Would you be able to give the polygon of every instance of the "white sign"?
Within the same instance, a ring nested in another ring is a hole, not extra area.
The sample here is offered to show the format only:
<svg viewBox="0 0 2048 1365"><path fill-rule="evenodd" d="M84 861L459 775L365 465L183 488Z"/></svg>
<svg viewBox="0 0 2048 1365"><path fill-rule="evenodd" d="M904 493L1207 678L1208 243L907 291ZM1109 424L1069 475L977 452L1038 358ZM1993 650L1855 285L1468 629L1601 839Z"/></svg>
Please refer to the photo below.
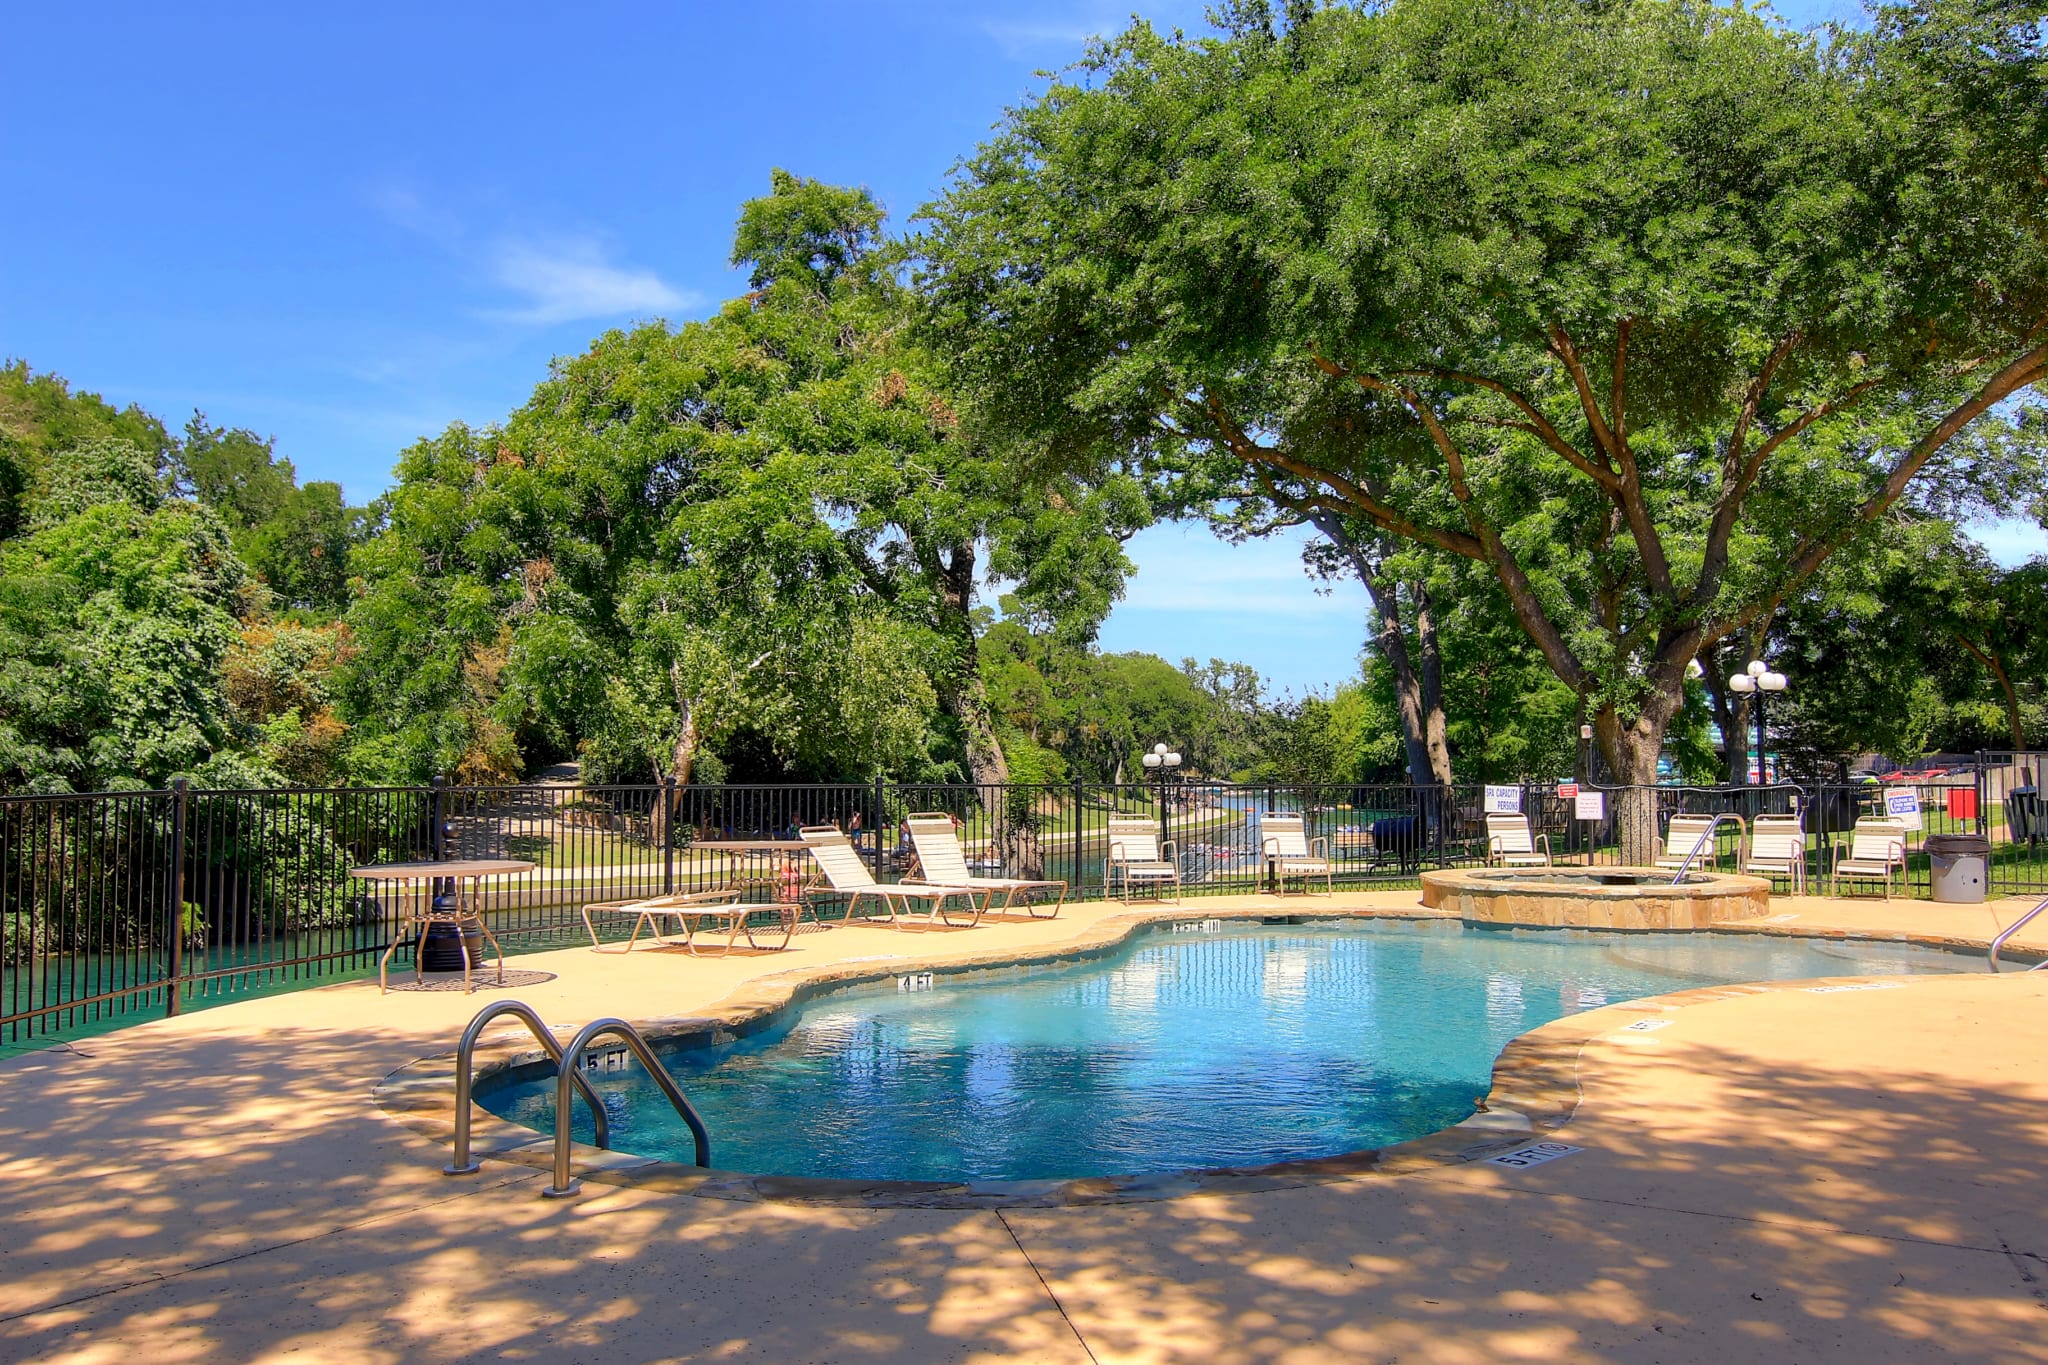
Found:
<svg viewBox="0 0 2048 1365"><path fill-rule="evenodd" d="M1486 785L1485 790L1485 812L1490 813L1520 813L1522 792L1520 786L1508 786Z"/></svg>
<svg viewBox="0 0 2048 1365"><path fill-rule="evenodd" d="M1580 790L1576 795L1576 818L1582 821L1600 821L1606 817L1604 792Z"/></svg>
<svg viewBox="0 0 2048 1365"><path fill-rule="evenodd" d="M1509 1167L1526 1167L1540 1164L1584 1150L1578 1147L1556 1142L1537 1142L1488 1159L1486 1163Z"/></svg>
<svg viewBox="0 0 2048 1365"><path fill-rule="evenodd" d="M1923 829L1919 794L1916 789L1888 791L1885 795L1886 812L1888 816L1901 822L1908 831L1919 831Z"/></svg>

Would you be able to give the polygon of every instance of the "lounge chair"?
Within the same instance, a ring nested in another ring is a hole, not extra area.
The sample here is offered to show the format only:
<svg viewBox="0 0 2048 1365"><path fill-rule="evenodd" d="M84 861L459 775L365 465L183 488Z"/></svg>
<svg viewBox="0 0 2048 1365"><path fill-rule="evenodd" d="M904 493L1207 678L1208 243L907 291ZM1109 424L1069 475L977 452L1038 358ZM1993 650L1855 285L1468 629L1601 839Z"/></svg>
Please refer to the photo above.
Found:
<svg viewBox="0 0 2048 1365"><path fill-rule="evenodd" d="M1333 890L1333 870L1328 855L1328 840L1320 837L1312 841L1307 838L1304 816L1267 813L1260 818L1263 857L1267 860L1270 875L1279 889L1284 891L1286 881L1291 877L1301 880L1305 894L1311 878L1320 877L1325 881L1326 895Z"/></svg>
<svg viewBox="0 0 2048 1365"><path fill-rule="evenodd" d="M1806 883L1807 848L1801 817L1794 815L1758 815L1751 824L1746 847L1740 862L1741 870L1747 874L1787 878L1794 894L1802 893Z"/></svg>
<svg viewBox="0 0 2048 1365"><path fill-rule="evenodd" d="M788 948L804 908L797 902L743 902L737 889L665 895L640 899L594 902L583 906L582 917L591 938L593 951L603 951L592 917L593 911L635 916L634 927L625 945L615 951L630 954L643 932L651 929L650 942L659 947L683 947L692 955L699 955L695 934L704 929L725 932L724 954L731 955L738 937L745 935L751 949L761 949L752 920L756 914L775 913L783 939L772 947L775 951ZM656 923L667 919L683 933L680 941L663 933Z"/></svg>
<svg viewBox="0 0 2048 1365"><path fill-rule="evenodd" d="M1550 866L1553 862L1549 835L1532 836L1527 816L1521 814L1490 812L1486 817L1489 865L1510 867Z"/></svg>
<svg viewBox="0 0 2048 1365"><path fill-rule="evenodd" d="M1877 880L1882 883L1884 897L1889 900L1893 871L1905 871L1907 831L1901 821L1866 818L1856 820L1846 857L1838 845L1831 880L1831 894L1839 894L1840 883L1845 879L1851 882Z"/></svg>
<svg viewBox="0 0 2048 1365"><path fill-rule="evenodd" d="M950 815L926 813L907 816L907 823L923 874L939 884L965 887L992 895L999 893L1006 895L1001 911L1007 913L1019 895L1025 895L1024 908L1032 918L1055 918L1063 903L1068 883L1057 880L975 876L968 866ZM1046 916L1037 915L1033 892L1056 891L1051 910Z"/></svg>
<svg viewBox="0 0 2048 1365"><path fill-rule="evenodd" d="M1112 817L1107 821L1109 842L1104 874L1105 894L1117 894L1121 887L1120 899L1129 902L1135 887L1148 887L1156 898L1162 888L1171 884L1176 901L1180 895L1180 879L1176 846L1171 840L1161 841L1157 834L1157 825L1148 817Z"/></svg>
<svg viewBox="0 0 2048 1365"><path fill-rule="evenodd" d="M972 910L967 925L978 924L989 897L965 886L916 883L877 883L846 834L834 826L803 827L799 833L834 893L849 897L848 914L850 918L863 897L881 901L888 912L892 926L900 923L899 908L919 901L927 903L926 922L958 927L946 907L948 900L965 899Z"/></svg>
<svg viewBox="0 0 2048 1365"><path fill-rule="evenodd" d="M1691 866L1703 868L1718 865L1719 854L1712 837L1717 817L1709 815L1672 814L1668 820L1664 847L1656 860L1656 867L1676 870L1686 865L1689 857L1704 837L1706 841L1696 857L1691 857Z"/></svg>

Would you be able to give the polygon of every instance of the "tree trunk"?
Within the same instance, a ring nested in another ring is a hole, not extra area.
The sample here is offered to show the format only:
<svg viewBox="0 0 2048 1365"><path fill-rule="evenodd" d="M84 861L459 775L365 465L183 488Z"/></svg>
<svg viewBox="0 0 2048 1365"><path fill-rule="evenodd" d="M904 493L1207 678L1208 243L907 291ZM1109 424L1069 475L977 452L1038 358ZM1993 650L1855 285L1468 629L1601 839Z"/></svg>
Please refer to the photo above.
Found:
<svg viewBox="0 0 2048 1365"><path fill-rule="evenodd" d="M669 836L669 823L678 813L693 772L695 759L701 748L699 710L695 699L685 692L678 669L671 665L671 680L680 717L666 770L657 762L657 777L674 778L674 796L678 810L670 810L667 802L656 798L650 818L650 843L663 847Z"/></svg>
<svg viewBox="0 0 2048 1365"><path fill-rule="evenodd" d="M1602 705L1593 716L1595 740L1622 788L1613 794L1620 858L1624 864L1636 867L1654 867L1658 849L1655 789L1658 763L1667 729L1682 702L1682 665L1679 677L1649 679L1652 689L1635 721L1625 723L1611 704Z"/></svg>
<svg viewBox="0 0 2048 1365"><path fill-rule="evenodd" d="M2024 752L2026 748L2022 722L2022 715L2015 688L1998 652L1958 635L1957 638L1967 651L1989 670L2002 689L2013 752Z"/></svg>
<svg viewBox="0 0 2048 1365"><path fill-rule="evenodd" d="M1432 605L1426 585L1418 581L1411 586L1415 610L1425 736L1431 775L1440 786L1449 787L1453 781L1453 771L1448 750L1441 653L1435 628Z"/></svg>
<svg viewBox="0 0 2048 1365"><path fill-rule="evenodd" d="M971 541L952 546L941 567L943 630L955 643L956 659L940 680L938 691L942 708L960 724L969 776L977 789L978 801L990 822L1006 876L1042 877L1043 858L1037 835L1034 794L1011 791L1009 769L996 732L984 682L980 673L971 612L977 550Z"/></svg>
<svg viewBox="0 0 2048 1365"><path fill-rule="evenodd" d="M1341 519L1322 512L1311 512L1308 519L1344 555L1370 595L1379 624L1370 639L1391 670L1410 783L1417 787L1449 785L1451 776L1442 703L1441 663L1426 590L1418 583L1409 586L1416 605L1416 625L1421 663L1419 671L1405 635L1399 582L1384 571L1382 558L1387 547L1376 538L1362 541Z"/></svg>
<svg viewBox="0 0 2048 1365"><path fill-rule="evenodd" d="M1376 575L1368 576L1360 571L1374 606L1378 624L1372 636L1373 643L1392 673L1394 691L1410 783L1418 787L1430 785L1432 778L1421 686L1406 644L1397 583ZM1354 557L1354 562L1362 565L1362 557Z"/></svg>
<svg viewBox="0 0 2048 1365"><path fill-rule="evenodd" d="M1747 780L1747 739L1749 720L1749 697L1729 692L1726 679L1729 674L1723 653L1716 648L1703 663L1706 669L1705 684L1714 721L1722 737L1725 781L1731 785L1743 785Z"/></svg>

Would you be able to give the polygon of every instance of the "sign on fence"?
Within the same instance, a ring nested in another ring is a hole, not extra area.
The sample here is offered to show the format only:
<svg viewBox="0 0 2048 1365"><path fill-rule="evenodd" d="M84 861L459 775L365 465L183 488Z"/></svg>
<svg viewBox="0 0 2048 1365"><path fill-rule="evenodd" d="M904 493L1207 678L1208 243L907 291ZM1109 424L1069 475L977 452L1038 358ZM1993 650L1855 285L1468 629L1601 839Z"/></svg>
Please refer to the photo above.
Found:
<svg viewBox="0 0 2048 1365"><path fill-rule="evenodd" d="M1559 781L1556 790L1557 797L1562 800L1569 800L1575 798L1579 792L1579 787L1576 782L1568 781Z"/></svg>
<svg viewBox="0 0 2048 1365"><path fill-rule="evenodd" d="M1605 819L1605 793L1598 791L1587 791L1581 790L1576 793L1575 800L1576 818L1582 821L1600 821Z"/></svg>
<svg viewBox="0 0 2048 1365"><path fill-rule="evenodd" d="M1485 787L1484 810L1488 813L1520 813L1522 792L1520 786L1502 786L1489 784Z"/></svg>
<svg viewBox="0 0 2048 1365"><path fill-rule="evenodd" d="M1919 831L1923 829L1919 792L1915 789L1888 791L1885 796L1886 813L1891 818L1897 820L1909 831Z"/></svg>

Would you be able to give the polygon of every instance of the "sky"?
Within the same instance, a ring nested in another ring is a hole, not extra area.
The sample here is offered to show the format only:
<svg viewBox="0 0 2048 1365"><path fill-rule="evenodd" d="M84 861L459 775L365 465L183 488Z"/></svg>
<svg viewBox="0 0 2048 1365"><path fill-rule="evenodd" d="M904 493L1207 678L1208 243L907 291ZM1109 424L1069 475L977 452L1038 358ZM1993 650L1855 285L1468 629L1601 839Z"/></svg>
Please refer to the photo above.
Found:
<svg viewBox="0 0 2048 1365"><path fill-rule="evenodd" d="M770 168L871 189L901 227L1008 108L1040 88L1034 73L1074 61L1090 34L1117 30L1134 9L1161 26L1201 24L1201 0L714 4L110 4L15 6L0 61L0 354L181 424L192 411L273 437L304 479L335 479L356 502L382 492L398 450L456 420L488 424L523 402L554 356L578 352L601 331L639 319L703 317L745 286L726 263L738 204L767 192ZM1140 571L1101 634L1104 647L1249 661L1279 689L1323 689L1355 673L1366 604L1355 582L1324 593L1301 572L1298 539L1229 548L1197 527L1161 526L1131 544ZM1798 25L1856 14L1849 0L1783 0L1778 12ZM1985 536L2008 559L2041 550L2039 530L2007 526Z"/></svg>

